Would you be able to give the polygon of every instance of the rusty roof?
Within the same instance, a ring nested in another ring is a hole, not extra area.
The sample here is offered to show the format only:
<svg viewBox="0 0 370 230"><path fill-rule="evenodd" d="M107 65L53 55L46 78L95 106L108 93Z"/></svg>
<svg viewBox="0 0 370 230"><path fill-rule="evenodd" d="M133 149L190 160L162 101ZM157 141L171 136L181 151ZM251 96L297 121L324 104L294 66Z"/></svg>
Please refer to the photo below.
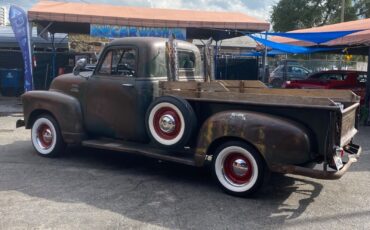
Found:
<svg viewBox="0 0 370 230"><path fill-rule="evenodd" d="M196 28L230 29L254 31L264 31L269 29L269 23L264 21L259 20L242 13L234 12L215 12L209 11L187 10L164 9L154 8L120 6L116 6L101 4L93 4L69 2L40 1L28 11L29 21L46 21L76 23L103 24L129 26L158 27Z"/></svg>
<svg viewBox="0 0 370 230"><path fill-rule="evenodd" d="M359 32L348 35L344 37L333 40L321 45L334 46L341 46L370 45L370 18L366 18L368 19L363 19L352 21L334 24L317 27L310 28L291 31L287 32L325 32L338 31L359 30L364 30ZM286 43L304 46L312 46L316 44L310 42L300 41L293 39L281 37L274 37L270 40L281 43Z"/></svg>

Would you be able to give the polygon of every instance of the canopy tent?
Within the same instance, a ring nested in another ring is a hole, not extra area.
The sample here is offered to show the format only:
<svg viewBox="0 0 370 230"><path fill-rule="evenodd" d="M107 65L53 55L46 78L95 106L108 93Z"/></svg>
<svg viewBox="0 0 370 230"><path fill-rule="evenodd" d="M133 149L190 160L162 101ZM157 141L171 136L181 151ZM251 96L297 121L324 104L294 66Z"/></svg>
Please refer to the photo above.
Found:
<svg viewBox="0 0 370 230"><path fill-rule="evenodd" d="M338 38L321 44L322 45L333 47L333 46L340 47L353 47L351 48L359 47L363 47L363 49L357 51L363 54L367 54L367 48L370 44L370 18L366 19L361 19L359 20L340 23L311 28L291 31L287 33L307 33L322 32L345 31L352 31L359 30L359 32L352 33L343 37ZM302 41L290 38L280 37L276 36L271 38L272 41L280 43L297 45L302 46L315 46L316 44L312 42Z"/></svg>
<svg viewBox="0 0 370 230"><path fill-rule="evenodd" d="M277 36L281 37L290 38L298 40L311 42L313 43L320 44L340 38L350 34L362 31L363 30L351 30L347 31L340 31L320 32L297 32L279 33L275 33L271 32L266 34L272 36Z"/></svg>
<svg viewBox="0 0 370 230"><path fill-rule="evenodd" d="M261 21L241 13L231 12L216 12L192 10L185 10L163 9L138 7L116 6L101 4L94 4L63 2L40 1L28 11L29 21L34 22L46 28L53 33L75 33L90 34L91 25L103 25L149 28L177 28L186 29L186 39L208 39L210 36L217 40L244 35L239 31L259 32L269 30L269 23Z"/></svg>

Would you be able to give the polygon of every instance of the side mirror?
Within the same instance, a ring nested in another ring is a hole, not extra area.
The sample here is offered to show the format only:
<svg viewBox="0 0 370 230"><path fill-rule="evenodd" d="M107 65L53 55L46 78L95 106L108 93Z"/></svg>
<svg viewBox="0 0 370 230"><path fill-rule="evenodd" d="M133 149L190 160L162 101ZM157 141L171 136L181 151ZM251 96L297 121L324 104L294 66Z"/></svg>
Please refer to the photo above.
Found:
<svg viewBox="0 0 370 230"><path fill-rule="evenodd" d="M77 61L75 66L73 70L73 74L76 76L80 74L81 70L85 69L85 68L87 64L87 60L85 58L81 58L83 59L80 59Z"/></svg>

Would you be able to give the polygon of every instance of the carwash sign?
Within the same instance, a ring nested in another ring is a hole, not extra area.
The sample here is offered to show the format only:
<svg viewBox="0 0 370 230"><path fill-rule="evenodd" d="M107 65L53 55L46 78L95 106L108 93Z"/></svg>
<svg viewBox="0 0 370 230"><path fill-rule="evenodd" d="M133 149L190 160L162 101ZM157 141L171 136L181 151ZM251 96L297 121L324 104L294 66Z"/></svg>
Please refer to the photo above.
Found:
<svg viewBox="0 0 370 230"><path fill-rule="evenodd" d="M167 28L145 27L140 27L118 26L108 25L90 24L90 35L97 37L115 38L128 37L160 37L167 38L171 35L175 35L176 39L186 40L186 29L182 28Z"/></svg>
<svg viewBox="0 0 370 230"><path fill-rule="evenodd" d="M26 92L32 90L32 59L31 55L30 36L30 30L27 15L25 11L19 7L15 6L11 6L9 12L9 20L11 24L13 31L21 49L24 62L24 89Z"/></svg>

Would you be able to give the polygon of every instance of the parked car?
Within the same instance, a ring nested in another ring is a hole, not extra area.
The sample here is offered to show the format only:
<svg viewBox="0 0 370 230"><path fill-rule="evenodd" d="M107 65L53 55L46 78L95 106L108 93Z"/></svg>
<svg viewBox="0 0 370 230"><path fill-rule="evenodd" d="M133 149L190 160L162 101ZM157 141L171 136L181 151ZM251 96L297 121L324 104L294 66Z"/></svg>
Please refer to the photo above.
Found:
<svg viewBox="0 0 370 230"><path fill-rule="evenodd" d="M298 65L280 65L274 69L271 73L269 79L269 83L272 87L277 88L281 87L286 80L300 80L305 79L309 76L310 72L310 70L302 66Z"/></svg>
<svg viewBox="0 0 370 230"><path fill-rule="evenodd" d="M297 80L287 81L283 87L288 88L313 89L349 89L361 97L361 103L364 104L366 90L367 72L362 71L340 70L331 70L329 71L323 71L313 74L304 80Z"/></svg>
<svg viewBox="0 0 370 230"><path fill-rule="evenodd" d="M80 75L80 70L85 68L86 62L78 61L73 74L65 74L54 79L48 91L29 91L22 96L24 119L17 122L17 127L24 126L31 131L31 141L34 148L39 155L46 157L54 157L62 154L67 144L80 144L87 147L139 154L155 158L199 167L210 164L217 182L228 193L239 196L245 196L255 192L260 188L268 171L296 174L323 179L338 179L345 173L361 152L361 147L351 141L357 132L359 99L348 90L333 95L331 91L322 91L318 97L316 90L307 91L275 90L267 88L264 84L258 81L217 81L205 82L201 69L202 65L200 51L193 44L183 41L177 41L177 51L180 55L173 55L169 42L161 38L126 38L113 41L105 47L96 67L90 76ZM323 163L324 167L321 171L302 166L311 163ZM176 59L180 65L176 75ZM191 64L180 64L191 61ZM342 162L344 156L346 161Z"/></svg>

